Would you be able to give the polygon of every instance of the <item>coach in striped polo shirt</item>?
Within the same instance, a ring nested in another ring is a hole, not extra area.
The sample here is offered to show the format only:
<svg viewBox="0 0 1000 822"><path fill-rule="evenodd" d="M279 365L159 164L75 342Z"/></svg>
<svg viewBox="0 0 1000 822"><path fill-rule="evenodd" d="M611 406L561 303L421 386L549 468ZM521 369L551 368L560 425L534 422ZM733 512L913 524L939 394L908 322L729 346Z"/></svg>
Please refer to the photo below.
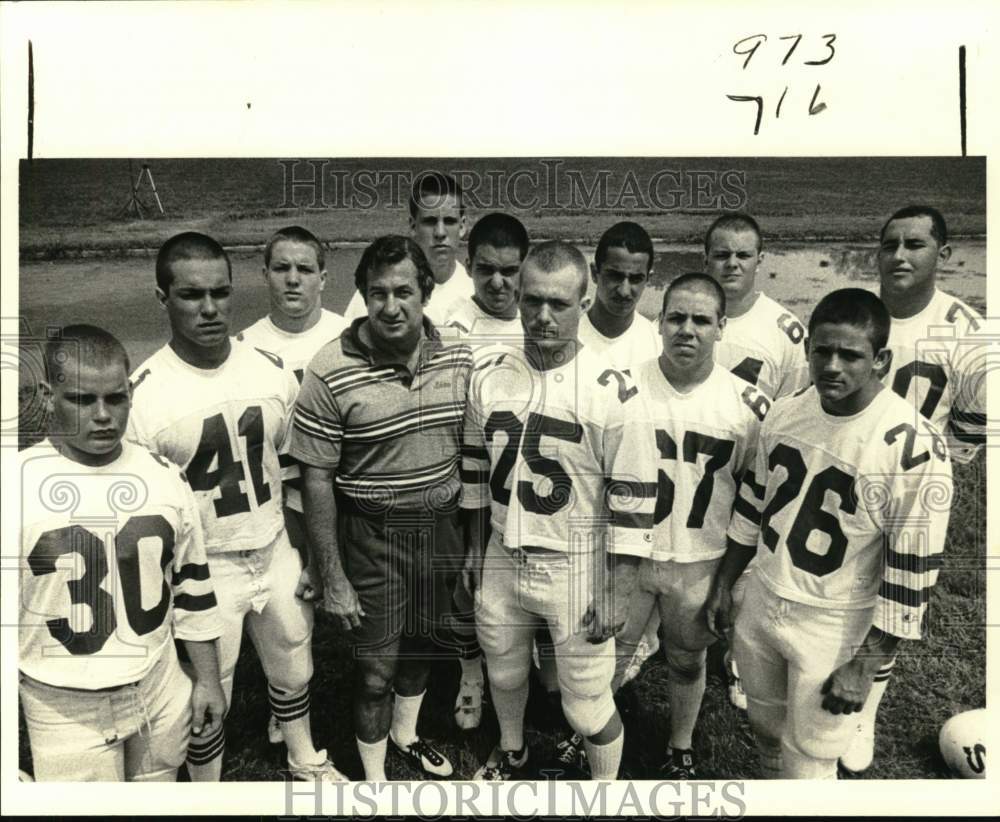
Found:
<svg viewBox="0 0 1000 822"><path fill-rule="evenodd" d="M460 433L472 356L466 345L445 346L422 310L435 284L432 271L420 247L407 237L387 236L376 240L363 254L355 274L357 289L364 295L368 312L318 352L306 370L295 410L291 454L303 464L303 493L306 521L323 587L322 607L351 632L358 664L354 696L355 734L367 781L384 781L387 740L421 770L435 777L449 777L453 768L444 756L416 735L417 720L429 672L428 658L452 636L445 628L465 550L458 519Z"/></svg>

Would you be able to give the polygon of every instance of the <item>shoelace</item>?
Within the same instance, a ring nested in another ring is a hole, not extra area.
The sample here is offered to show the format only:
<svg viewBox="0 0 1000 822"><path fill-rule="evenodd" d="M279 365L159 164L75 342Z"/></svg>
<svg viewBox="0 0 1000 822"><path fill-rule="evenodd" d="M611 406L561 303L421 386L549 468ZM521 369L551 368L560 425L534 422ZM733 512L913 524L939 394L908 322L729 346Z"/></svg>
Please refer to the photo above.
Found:
<svg viewBox="0 0 1000 822"><path fill-rule="evenodd" d="M433 766L440 766L443 762L443 757L422 739L419 739L409 745L408 748L411 753L419 757L426 757Z"/></svg>

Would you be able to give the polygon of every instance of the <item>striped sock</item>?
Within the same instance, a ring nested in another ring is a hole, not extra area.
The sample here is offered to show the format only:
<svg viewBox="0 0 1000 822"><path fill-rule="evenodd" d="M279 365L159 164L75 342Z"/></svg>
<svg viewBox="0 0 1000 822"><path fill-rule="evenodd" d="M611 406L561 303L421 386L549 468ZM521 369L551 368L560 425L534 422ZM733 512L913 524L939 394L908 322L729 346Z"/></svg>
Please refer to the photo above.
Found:
<svg viewBox="0 0 1000 822"><path fill-rule="evenodd" d="M220 782L222 765L222 756L225 746L225 733L224 726L220 726L214 735L204 738L191 736L187 753L187 767L192 782Z"/></svg>

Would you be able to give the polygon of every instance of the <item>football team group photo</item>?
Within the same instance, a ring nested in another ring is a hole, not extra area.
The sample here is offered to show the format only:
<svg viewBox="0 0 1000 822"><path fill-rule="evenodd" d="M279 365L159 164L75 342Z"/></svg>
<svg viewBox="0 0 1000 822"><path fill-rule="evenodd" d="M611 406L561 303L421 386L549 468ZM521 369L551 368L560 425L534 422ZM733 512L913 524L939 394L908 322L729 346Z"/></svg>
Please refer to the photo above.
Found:
<svg viewBox="0 0 1000 822"><path fill-rule="evenodd" d="M986 450L987 443L986 164L982 158L282 161L278 160L21 161L19 338L19 572L5 575L4 595L16 596L20 769L22 781L270 781L972 778L985 776Z"/></svg>

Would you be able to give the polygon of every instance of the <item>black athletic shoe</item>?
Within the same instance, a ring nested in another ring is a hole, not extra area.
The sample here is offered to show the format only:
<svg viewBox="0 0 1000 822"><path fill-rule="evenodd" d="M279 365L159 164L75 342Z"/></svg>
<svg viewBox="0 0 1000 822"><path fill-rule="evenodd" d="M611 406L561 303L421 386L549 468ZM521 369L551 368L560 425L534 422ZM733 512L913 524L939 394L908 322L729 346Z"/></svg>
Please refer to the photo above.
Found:
<svg viewBox="0 0 1000 822"><path fill-rule="evenodd" d="M660 772L669 780L688 780L696 778L695 758L692 749L674 749L668 746L667 751L667 761Z"/></svg>

